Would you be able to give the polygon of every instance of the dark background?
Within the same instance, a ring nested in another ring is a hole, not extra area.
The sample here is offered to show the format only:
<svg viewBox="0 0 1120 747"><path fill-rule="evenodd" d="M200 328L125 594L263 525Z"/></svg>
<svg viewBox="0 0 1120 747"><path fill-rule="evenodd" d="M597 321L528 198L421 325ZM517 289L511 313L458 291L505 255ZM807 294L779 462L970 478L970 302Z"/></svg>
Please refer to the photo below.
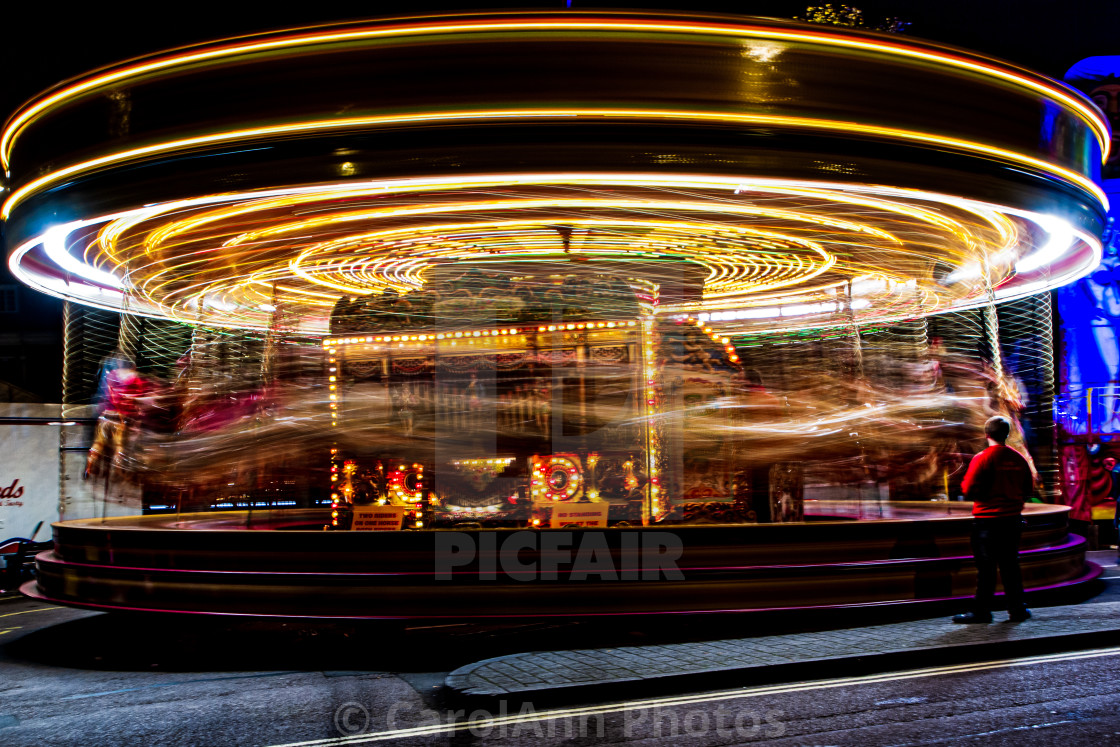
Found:
<svg viewBox="0 0 1120 747"><path fill-rule="evenodd" d="M376 17L411 16L430 12L505 9L554 10L572 14L595 9L655 9L785 18L804 15L808 6L825 4L808 0L632 2L591 2L572 0L573 7L566 10L564 1L545 3L385 1L288 4L232 0L228 2L67 3L27 2L0 14L0 111L5 117L42 90L94 68L139 55L187 44L260 31ZM856 0L847 4L860 9L870 28L892 16L909 23L905 35L978 50L1058 78L1077 60L1094 55L1120 54L1120 0ZM4 261L0 276L0 401L60 402L62 359L62 302L23 287L11 276Z"/></svg>

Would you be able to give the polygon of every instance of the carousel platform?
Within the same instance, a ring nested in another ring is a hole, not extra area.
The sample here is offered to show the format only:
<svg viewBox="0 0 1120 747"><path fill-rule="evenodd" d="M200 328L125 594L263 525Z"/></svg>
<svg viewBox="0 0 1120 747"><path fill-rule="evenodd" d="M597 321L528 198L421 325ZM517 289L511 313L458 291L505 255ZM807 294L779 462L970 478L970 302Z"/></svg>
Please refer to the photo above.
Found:
<svg viewBox="0 0 1120 747"><path fill-rule="evenodd" d="M23 585L23 594L44 601L89 609L305 618L394 619L479 619L640 614L742 612L889 605L966 598L974 591L975 576L969 544L971 503L889 503L869 508L821 501L808 507L808 521L794 524L742 525L683 525L565 530L478 530L375 532L321 531L324 513L317 509L144 516L59 522L53 526L55 547L37 556L37 580ZM1067 507L1031 504L1026 509L1021 558L1027 593L1086 584L1100 575L1100 568L1085 560L1086 540L1067 531ZM644 544L656 546L671 563L651 570L648 556L634 550ZM469 558L462 554L464 546L477 549ZM448 551L461 553L448 564Z"/></svg>

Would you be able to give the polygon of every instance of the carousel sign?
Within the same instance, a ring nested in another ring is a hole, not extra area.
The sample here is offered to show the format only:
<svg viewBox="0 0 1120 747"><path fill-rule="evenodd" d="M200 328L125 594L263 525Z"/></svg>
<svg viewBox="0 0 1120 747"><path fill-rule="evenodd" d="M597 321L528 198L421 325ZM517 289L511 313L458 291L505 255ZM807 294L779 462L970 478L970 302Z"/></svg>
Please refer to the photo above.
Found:
<svg viewBox="0 0 1120 747"><path fill-rule="evenodd" d="M409 507L403 506L364 506L354 508L352 528L355 531L395 531L400 530L405 516L409 511Z"/></svg>

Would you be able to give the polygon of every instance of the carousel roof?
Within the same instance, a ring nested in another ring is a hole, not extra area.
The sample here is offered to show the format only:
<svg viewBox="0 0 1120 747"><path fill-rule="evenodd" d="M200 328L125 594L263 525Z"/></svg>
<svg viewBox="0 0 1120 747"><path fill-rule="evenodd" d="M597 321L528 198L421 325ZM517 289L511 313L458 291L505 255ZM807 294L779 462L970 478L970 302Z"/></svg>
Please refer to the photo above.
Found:
<svg viewBox="0 0 1120 747"><path fill-rule="evenodd" d="M1107 200L1094 181L1109 144L1108 126L1084 96L1036 74L983 56L900 37L773 20L626 14L507 13L357 23L244 37L170 51L100 70L46 92L13 114L0 137L8 190L2 206L13 273L35 288L85 304L200 324L258 328L277 324L326 335L331 310L342 297L414 293L470 269L544 287L570 275L609 276L660 289L654 313L695 317L726 334L882 321L959 309L1040 292L1079 278L1098 263Z"/></svg>

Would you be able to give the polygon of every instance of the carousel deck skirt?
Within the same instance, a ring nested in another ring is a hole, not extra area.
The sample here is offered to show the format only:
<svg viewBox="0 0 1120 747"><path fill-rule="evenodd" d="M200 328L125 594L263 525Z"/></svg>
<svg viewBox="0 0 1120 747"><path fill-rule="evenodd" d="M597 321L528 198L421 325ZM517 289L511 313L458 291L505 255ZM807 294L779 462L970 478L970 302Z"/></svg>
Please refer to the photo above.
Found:
<svg viewBox="0 0 1120 747"><path fill-rule="evenodd" d="M37 557L38 578L21 589L29 597L80 608L302 618L460 619L732 612L902 604L968 597L974 591L975 573L969 546L970 504L884 503L884 519L840 520L845 505L819 502L806 523L757 525L685 525L567 530L469 529L462 531L322 532L323 512L317 509L273 511L249 517L245 512L128 517L55 523L55 548ZM1065 507L1028 505L1021 553L1024 581L1028 592L1087 584L1101 574L1098 567L1085 561L1086 540L1067 531ZM645 543L660 547L673 559L659 568L638 550ZM572 569L582 550L595 564ZM449 564L447 553L453 542L460 554ZM461 548L482 548L468 557Z"/></svg>

